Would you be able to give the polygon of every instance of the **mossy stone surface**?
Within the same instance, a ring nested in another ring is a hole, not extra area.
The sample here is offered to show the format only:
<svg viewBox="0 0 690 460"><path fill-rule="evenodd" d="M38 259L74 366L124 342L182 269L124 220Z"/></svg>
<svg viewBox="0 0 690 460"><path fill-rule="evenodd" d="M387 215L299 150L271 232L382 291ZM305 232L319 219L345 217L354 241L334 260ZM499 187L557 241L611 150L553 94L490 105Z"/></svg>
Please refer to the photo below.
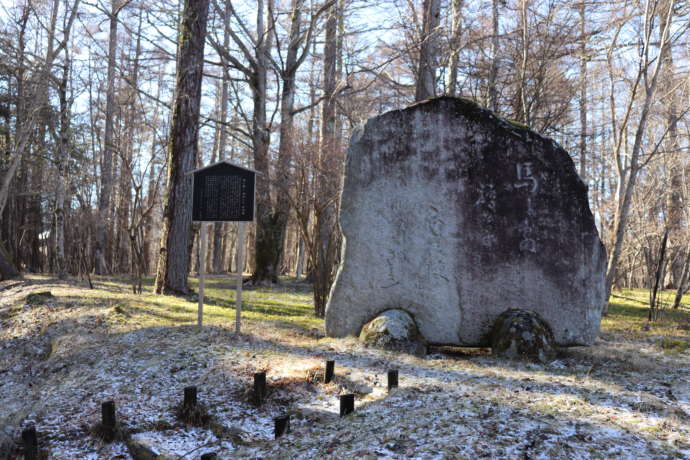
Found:
<svg viewBox="0 0 690 460"><path fill-rule="evenodd" d="M423 337L420 333L414 320L411 315L401 310L392 309L385 311L362 327L359 338L366 346L375 348L412 354L422 356L426 354L427 344Z"/></svg>
<svg viewBox="0 0 690 460"><path fill-rule="evenodd" d="M37 292L30 294L26 297L26 303L32 305L42 305L55 299L50 291L44 291L42 292Z"/></svg>
<svg viewBox="0 0 690 460"><path fill-rule="evenodd" d="M126 441L127 446L130 454L134 460L172 460L180 457L178 455L164 450L157 446L154 438L150 438L146 436L146 433L142 433L133 436Z"/></svg>
<svg viewBox="0 0 690 460"><path fill-rule="evenodd" d="M521 309L511 309L502 313L496 320L490 335L492 353L497 356L505 357L511 359L522 359L537 362L546 362L555 359L557 350L552 331L549 325L535 312Z"/></svg>

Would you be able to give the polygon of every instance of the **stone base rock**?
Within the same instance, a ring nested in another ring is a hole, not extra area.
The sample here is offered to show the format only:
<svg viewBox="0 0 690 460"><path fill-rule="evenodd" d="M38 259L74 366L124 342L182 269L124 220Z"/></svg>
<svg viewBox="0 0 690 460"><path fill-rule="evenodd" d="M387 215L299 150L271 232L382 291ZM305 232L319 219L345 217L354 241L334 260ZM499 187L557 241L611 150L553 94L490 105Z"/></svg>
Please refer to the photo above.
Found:
<svg viewBox="0 0 690 460"><path fill-rule="evenodd" d="M127 446L130 454L134 460L172 460L177 458L180 456L174 453L166 451L157 447L154 439L148 437L145 432L133 436L127 440Z"/></svg>
<svg viewBox="0 0 690 460"><path fill-rule="evenodd" d="M426 342L419 332L416 324L413 318L407 312L400 310L393 309L385 311L375 318L363 326L360 335L360 339L366 346L371 347L400 352L413 354L419 356L425 355L427 346Z"/></svg>
<svg viewBox="0 0 690 460"><path fill-rule="evenodd" d="M26 304L35 305L43 305L50 302L54 300L54 297L50 291L43 291L41 292L36 292L28 295L25 300Z"/></svg>
<svg viewBox="0 0 690 460"><path fill-rule="evenodd" d="M493 355L514 359L524 359L539 362L548 362L556 357L556 347L552 331L548 324L535 312L518 309L511 309L502 313L495 321L490 338Z"/></svg>

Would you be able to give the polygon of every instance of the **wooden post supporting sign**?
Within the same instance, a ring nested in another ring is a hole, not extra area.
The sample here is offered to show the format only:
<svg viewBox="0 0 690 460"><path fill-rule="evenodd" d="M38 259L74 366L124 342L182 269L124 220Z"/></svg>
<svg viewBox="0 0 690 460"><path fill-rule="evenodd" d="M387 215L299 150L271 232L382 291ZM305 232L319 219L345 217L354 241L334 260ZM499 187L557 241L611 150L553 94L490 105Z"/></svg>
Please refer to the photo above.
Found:
<svg viewBox="0 0 690 460"><path fill-rule="evenodd" d="M238 223L237 264L236 306L235 332L238 336L240 334L241 326L242 297L243 279L245 247L246 229L246 222L242 221Z"/></svg>
<svg viewBox="0 0 690 460"><path fill-rule="evenodd" d="M200 231L200 235L198 248L199 252L199 265L198 269L199 275L198 312L198 326L200 329L203 325L203 310L204 300L205 278L206 259L207 247L207 225L202 221Z"/></svg>

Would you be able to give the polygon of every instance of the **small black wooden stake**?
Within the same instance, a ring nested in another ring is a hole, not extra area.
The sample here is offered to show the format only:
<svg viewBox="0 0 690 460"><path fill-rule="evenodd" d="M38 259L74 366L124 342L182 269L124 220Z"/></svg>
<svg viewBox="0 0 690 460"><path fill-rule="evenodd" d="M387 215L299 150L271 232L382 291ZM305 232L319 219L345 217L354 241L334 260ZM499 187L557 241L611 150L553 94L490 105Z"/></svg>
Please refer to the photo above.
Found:
<svg viewBox="0 0 690 460"><path fill-rule="evenodd" d="M197 404L197 387L193 386L189 386L184 388L184 398L183 407L195 407Z"/></svg>
<svg viewBox="0 0 690 460"><path fill-rule="evenodd" d="M215 460L218 458L216 453L214 452L209 452L211 453L206 453L201 455L201 459L199 460Z"/></svg>
<svg viewBox="0 0 690 460"><path fill-rule="evenodd" d="M346 394L340 396L340 416L342 417L351 413L354 412L354 402L355 394Z"/></svg>
<svg viewBox="0 0 690 460"><path fill-rule="evenodd" d="M25 460L38 460L39 451L38 450L38 443L36 430L34 425L30 425L22 431L21 437L23 442L24 452L24 456Z"/></svg>
<svg viewBox="0 0 690 460"><path fill-rule="evenodd" d="M334 367L335 361L331 360L327 360L326 362L326 366L324 378L324 383L329 383L333 380L334 374Z"/></svg>
<svg viewBox="0 0 690 460"><path fill-rule="evenodd" d="M275 439L277 439L286 433L290 431L290 414L285 415L274 418L274 429Z"/></svg>
<svg viewBox="0 0 690 460"><path fill-rule="evenodd" d="M399 374L398 370L394 369L395 370L388 370L387 377L387 381L388 391L389 391L393 388L397 388L398 386L398 378Z"/></svg>
<svg viewBox="0 0 690 460"><path fill-rule="evenodd" d="M264 372L254 373L254 401L257 406L263 405L263 401L266 394L266 373Z"/></svg>
<svg viewBox="0 0 690 460"><path fill-rule="evenodd" d="M104 442L109 443L114 441L116 437L116 416L115 403L111 400L102 403L101 407L102 419L101 418L100 436Z"/></svg>
<svg viewBox="0 0 690 460"><path fill-rule="evenodd" d="M115 428L116 424L116 416L115 405L114 401L107 401L102 403L102 426L109 428Z"/></svg>

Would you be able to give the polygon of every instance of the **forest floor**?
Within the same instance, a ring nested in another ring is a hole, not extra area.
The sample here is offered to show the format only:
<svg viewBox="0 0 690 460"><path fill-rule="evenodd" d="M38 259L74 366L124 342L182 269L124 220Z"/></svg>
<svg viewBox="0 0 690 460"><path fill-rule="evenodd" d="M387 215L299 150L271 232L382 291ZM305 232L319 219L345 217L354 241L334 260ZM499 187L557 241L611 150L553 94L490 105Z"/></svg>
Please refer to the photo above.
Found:
<svg viewBox="0 0 690 460"><path fill-rule="evenodd" d="M220 458L416 458L420 459L491 458L603 458L690 458L690 299L684 298L685 309L665 312L660 320L646 327L646 291L617 292L595 346L565 349L555 361L542 365L500 360L481 349L437 349L423 358L365 349L354 339L324 338L322 321L314 317L309 285L287 280L279 287L246 289L241 336L234 335L233 282L227 277L212 277L207 283L206 326L200 331L195 326L197 306L195 300L133 293L124 279L96 278L92 290L79 280L59 281L46 277L34 276L0 284L0 459L6 458L8 444L26 424L35 423L42 448L50 459L131 459L125 442L104 443L92 434L103 401L115 400L119 420L137 442L151 446L165 459L198 459L203 453L216 452ZM181 401L184 386L197 385L200 399L212 418L204 427L190 427L176 420L175 409ZM266 371L269 388L266 404L258 408L249 402L254 372ZM356 412L340 419L338 412L338 394L356 393ZM291 433L274 441L273 418L284 413L291 414ZM336 360L336 382L323 384L321 376L326 358ZM386 391L386 370L400 369L400 388ZM30 294L49 290L53 297L26 298Z"/></svg>

